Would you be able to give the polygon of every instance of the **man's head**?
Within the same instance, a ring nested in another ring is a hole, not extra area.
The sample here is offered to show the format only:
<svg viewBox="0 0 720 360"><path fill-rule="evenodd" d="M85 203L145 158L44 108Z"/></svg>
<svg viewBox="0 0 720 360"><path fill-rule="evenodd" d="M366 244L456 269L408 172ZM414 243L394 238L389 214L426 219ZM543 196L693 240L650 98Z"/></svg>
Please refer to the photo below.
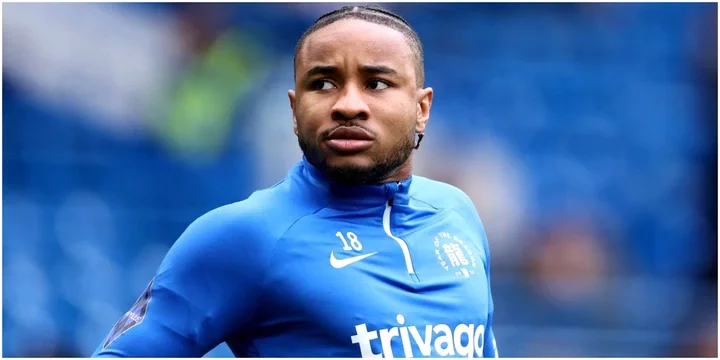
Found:
<svg viewBox="0 0 720 360"><path fill-rule="evenodd" d="M431 88L424 88L424 75L422 46L417 35L407 23L399 17L380 7L342 7L321 17L303 34L296 48L294 64L295 70L295 90L288 91L293 112L294 129L307 160L334 179L349 184L370 184L404 179L410 175L411 157L416 135L424 132L429 116L433 93Z"/></svg>

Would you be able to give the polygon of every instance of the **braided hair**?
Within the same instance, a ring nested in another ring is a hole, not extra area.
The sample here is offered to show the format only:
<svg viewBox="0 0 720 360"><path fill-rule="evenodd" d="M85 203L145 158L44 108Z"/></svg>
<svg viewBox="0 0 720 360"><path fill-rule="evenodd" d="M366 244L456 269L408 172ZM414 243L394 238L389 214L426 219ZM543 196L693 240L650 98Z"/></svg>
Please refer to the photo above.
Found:
<svg viewBox="0 0 720 360"><path fill-rule="evenodd" d="M401 17L378 5L364 5L362 6L346 6L320 16L303 34L296 45L293 64L296 64L298 55L307 37L316 31L340 20L347 19L357 19L388 27L400 32L404 35L416 58L416 65L417 83L418 87L424 87L424 56L421 42L417 34L407 21Z"/></svg>

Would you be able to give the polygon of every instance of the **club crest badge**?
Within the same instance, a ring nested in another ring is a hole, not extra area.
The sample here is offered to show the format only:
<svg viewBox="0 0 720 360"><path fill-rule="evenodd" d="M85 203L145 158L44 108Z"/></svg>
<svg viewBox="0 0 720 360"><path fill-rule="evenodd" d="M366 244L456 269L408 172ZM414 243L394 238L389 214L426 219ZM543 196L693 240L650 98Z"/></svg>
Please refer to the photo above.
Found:
<svg viewBox="0 0 720 360"><path fill-rule="evenodd" d="M448 232L439 232L434 239L434 251L439 264L447 271L458 277L468 278L476 273L477 264L475 255L467 243L458 237L453 235Z"/></svg>

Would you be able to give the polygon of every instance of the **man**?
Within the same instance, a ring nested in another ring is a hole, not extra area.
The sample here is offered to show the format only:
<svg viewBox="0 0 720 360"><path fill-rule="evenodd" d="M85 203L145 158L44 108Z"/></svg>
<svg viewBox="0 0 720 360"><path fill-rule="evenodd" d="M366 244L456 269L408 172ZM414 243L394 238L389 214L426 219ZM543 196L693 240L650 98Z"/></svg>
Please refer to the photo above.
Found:
<svg viewBox="0 0 720 360"><path fill-rule="evenodd" d="M413 150L418 148L429 117L433 94L432 88L425 88L422 46L416 34L404 20L378 7L344 7L319 18L297 43L295 63L295 90L289 91L295 131L304 156L282 181L239 202L210 211L191 224L168 253L156 275L131 310L119 321L97 351L98 356L161 357L199 357L225 341L237 357L437 357L442 356L497 357L497 350L492 330L493 308L489 276L490 257L484 228L470 199L460 189L411 174Z"/></svg>

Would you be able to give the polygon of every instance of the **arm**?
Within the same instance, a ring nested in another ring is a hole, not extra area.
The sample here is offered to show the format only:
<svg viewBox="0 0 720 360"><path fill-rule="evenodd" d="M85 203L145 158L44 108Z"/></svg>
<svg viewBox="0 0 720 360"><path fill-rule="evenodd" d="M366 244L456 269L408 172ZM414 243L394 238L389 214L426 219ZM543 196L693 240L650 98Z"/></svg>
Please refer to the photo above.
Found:
<svg viewBox="0 0 720 360"><path fill-rule="evenodd" d="M259 284L267 260L257 233L250 237L253 221L244 217L235 204L219 208L204 215L191 224L169 251L153 279L135 304L119 321L94 353L95 357L200 357L224 341L231 334L244 328L252 317L259 291Z"/></svg>
<svg viewBox="0 0 720 360"><path fill-rule="evenodd" d="M472 201L465 193L461 192L461 197L463 201L464 217L477 225L477 230L480 235L481 241L480 245L485 253L485 259L484 264L488 287L487 291L488 297L488 314L483 343L483 357L488 358L495 358L499 357L496 341L493 330L494 307L494 303L492 295L491 284L490 267L491 259L487 235L476 207Z"/></svg>
<svg viewBox="0 0 720 360"><path fill-rule="evenodd" d="M499 356L495 337L493 331L494 303L492 295L490 283L489 262L489 252L487 252L488 256L488 267L487 271L488 283L488 293L489 301L488 318L483 345L483 358L498 358Z"/></svg>
<svg viewBox="0 0 720 360"><path fill-rule="evenodd" d="M486 255L486 261L485 261L488 289L487 288L488 298L488 318L484 337L483 348L483 358L498 358L499 356L496 341L493 330L494 307L494 303L492 295L490 269L491 259L487 235L478 213L475 209L474 212L475 216L480 228L483 247Z"/></svg>
<svg viewBox="0 0 720 360"><path fill-rule="evenodd" d="M485 336L485 344L483 350L483 358L499 358L499 355L495 338L489 321L488 329Z"/></svg>

